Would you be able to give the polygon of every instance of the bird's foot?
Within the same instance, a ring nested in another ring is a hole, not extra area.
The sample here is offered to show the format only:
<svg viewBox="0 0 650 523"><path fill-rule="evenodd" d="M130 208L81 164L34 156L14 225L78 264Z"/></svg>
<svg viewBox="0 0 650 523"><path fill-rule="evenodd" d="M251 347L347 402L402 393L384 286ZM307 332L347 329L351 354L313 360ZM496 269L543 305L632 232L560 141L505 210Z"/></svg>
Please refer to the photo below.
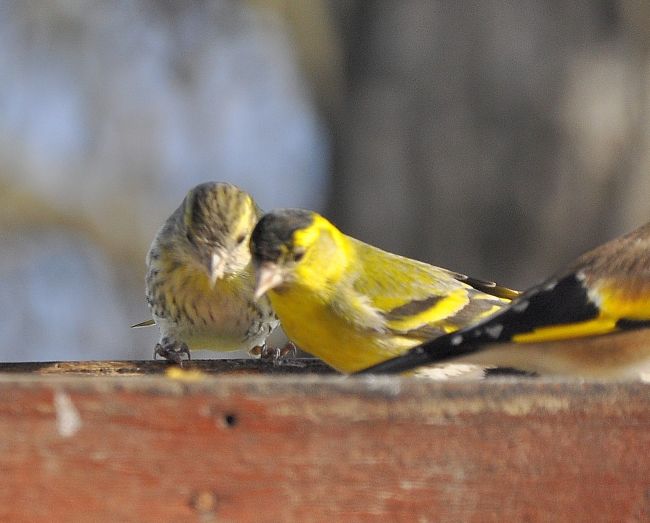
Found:
<svg viewBox="0 0 650 523"><path fill-rule="evenodd" d="M305 364L294 359L297 353L296 345L289 341L282 347L271 347L266 344L254 347L249 350L249 354L254 357L259 357L262 361L270 362L277 366L286 365L301 367Z"/></svg>
<svg viewBox="0 0 650 523"><path fill-rule="evenodd" d="M190 351L186 343L173 340L164 339L159 343L157 343L154 349L154 360L159 356L162 358L182 366L183 358L184 353L187 357L187 361L191 360L191 356Z"/></svg>

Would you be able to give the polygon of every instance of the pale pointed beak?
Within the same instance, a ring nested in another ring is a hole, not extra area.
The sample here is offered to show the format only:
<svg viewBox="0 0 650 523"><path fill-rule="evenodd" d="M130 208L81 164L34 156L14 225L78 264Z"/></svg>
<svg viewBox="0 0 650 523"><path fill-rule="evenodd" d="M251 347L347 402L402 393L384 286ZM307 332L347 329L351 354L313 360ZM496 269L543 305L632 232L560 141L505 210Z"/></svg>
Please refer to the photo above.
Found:
<svg viewBox="0 0 650 523"><path fill-rule="evenodd" d="M256 301L268 291L274 288L283 282L283 277L281 273L281 269L275 263L269 262L264 262L256 267L256 286L254 296Z"/></svg>
<svg viewBox="0 0 650 523"><path fill-rule="evenodd" d="M216 283L216 281L224 276L225 271L226 259L217 253L213 253L209 265L209 271L210 281L212 288Z"/></svg>

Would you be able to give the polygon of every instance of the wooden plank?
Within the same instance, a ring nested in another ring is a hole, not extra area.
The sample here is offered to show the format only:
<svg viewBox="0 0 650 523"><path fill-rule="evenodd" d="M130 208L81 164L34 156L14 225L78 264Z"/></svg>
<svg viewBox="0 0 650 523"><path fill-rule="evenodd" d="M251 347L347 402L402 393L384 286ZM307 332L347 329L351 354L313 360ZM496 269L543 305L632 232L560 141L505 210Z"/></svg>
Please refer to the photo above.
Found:
<svg viewBox="0 0 650 523"><path fill-rule="evenodd" d="M0 375L0 466L4 480L0 489L0 521L397 521L641 521L650 519L650 385L646 383L611 384L563 383L525 379L460 382L436 382L404 378L348 378L337 376L214 376L186 372L181 379L157 376L91 378L71 376Z"/></svg>
<svg viewBox="0 0 650 523"><path fill-rule="evenodd" d="M60 361L38 362L0 362L0 373L29 373L41 375L117 376L132 376L150 374L163 374L170 369L177 366L167 361L159 360L137 360L115 361L102 360L104 361ZM316 358L290 358L276 363L258 359L212 359L184 361L182 365L183 370L192 371L196 370L210 374L242 375L251 374L297 374L308 373L331 374L336 372Z"/></svg>

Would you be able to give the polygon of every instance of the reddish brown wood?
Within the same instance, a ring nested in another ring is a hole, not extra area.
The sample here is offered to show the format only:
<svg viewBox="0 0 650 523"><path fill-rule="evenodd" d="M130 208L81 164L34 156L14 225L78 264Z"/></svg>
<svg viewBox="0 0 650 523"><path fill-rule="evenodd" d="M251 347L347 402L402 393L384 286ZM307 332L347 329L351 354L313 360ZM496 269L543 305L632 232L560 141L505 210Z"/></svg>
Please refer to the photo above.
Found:
<svg viewBox="0 0 650 523"><path fill-rule="evenodd" d="M441 383L405 378L352 379L335 376L209 376L191 383L158 376L104 378L9 375L0 375L0 521L15 521L569 521L641 521L650 519L650 384L639 383L606 385L516 380Z"/></svg>

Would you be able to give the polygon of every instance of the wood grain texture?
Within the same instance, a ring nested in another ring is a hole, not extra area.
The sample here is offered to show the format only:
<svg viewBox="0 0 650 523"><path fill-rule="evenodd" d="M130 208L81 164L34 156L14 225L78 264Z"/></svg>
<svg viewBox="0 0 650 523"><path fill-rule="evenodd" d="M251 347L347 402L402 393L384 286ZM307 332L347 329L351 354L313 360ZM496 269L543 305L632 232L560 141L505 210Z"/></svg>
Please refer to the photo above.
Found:
<svg viewBox="0 0 650 523"><path fill-rule="evenodd" d="M403 378L346 378L338 376L198 376L186 381L160 376L114 377L38 376L0 373L0 469L4 474L0 493L0 521L610 521L650 520L650 385L643 383L617 384L562 383L525 379L460 382L435 382Z"/></svg>
<svg viewBox="0 0 650 523"><path fill-rule="evenodd" d="M0 373L29 373L41 375L117 376L131 376L147 374L162 374L176 365L164 360L128 360L116 361L100 360L98 361L60 361L38 362L0 362ZM330 367L315 358L291 358L278 363L252 358L250 359L212 359L184 361L182 366L184 370L196 370L211 374L241 375L252 374L298 374L307 373L332 374L336 372Z"/></svg>

